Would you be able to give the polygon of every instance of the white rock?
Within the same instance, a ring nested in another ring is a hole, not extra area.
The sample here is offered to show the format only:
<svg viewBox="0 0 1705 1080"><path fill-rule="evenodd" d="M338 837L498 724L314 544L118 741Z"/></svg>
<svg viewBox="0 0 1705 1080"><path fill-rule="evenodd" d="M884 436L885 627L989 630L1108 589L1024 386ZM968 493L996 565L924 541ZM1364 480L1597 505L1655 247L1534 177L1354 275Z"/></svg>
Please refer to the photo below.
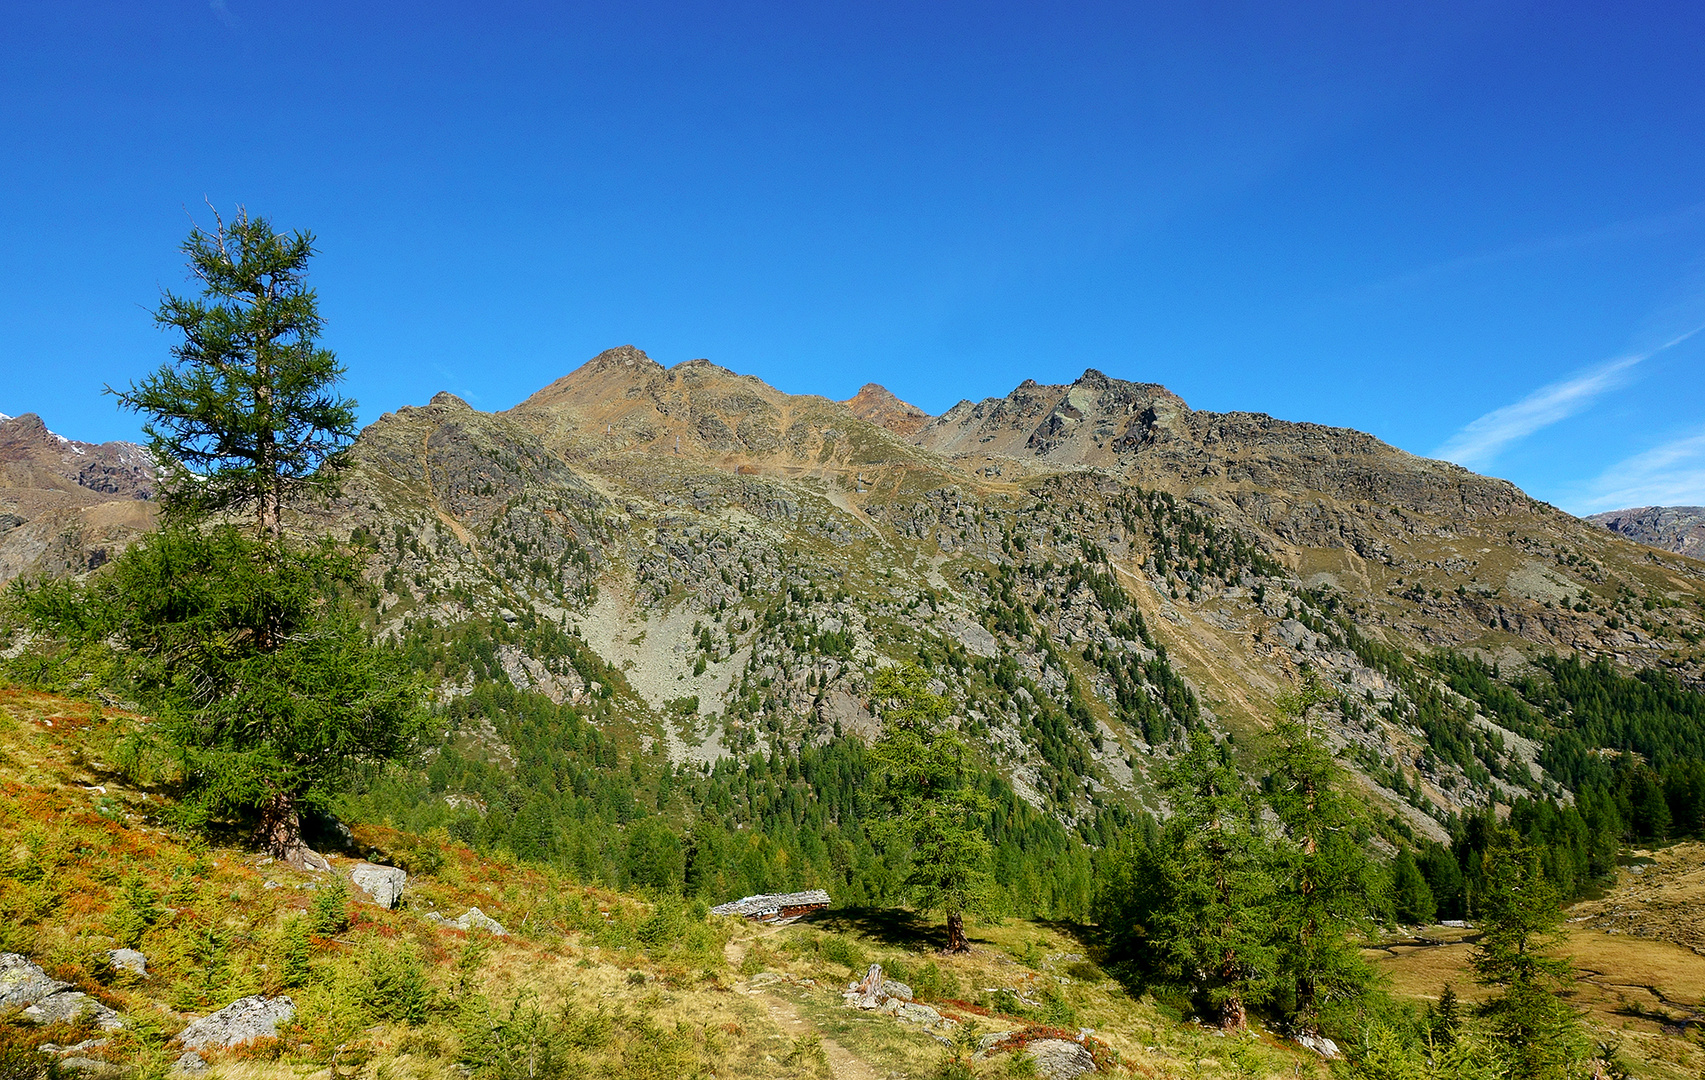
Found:
<svg viewBox="0 0 1705 1080"><path fill-rule="evenodd" d="M1329 1038L1317 1035L1311 1036L1306 1035L1299 1037L1295 1040L1298 1045L1315 1052L1325 1059L1330 1060L1336 1060L1343 1056L1340 1049L1334 1041Z"/></svg>
<svg viewBox="0 0 1705 1080"><path fill-rule="evenodd" d="M122 1021L116 1012L88 995L79 991L66 990L45 997L21 1011L21 1017L28 1022L46 1024L77 1021L86 1017L102 1030L112 1031L122 1027Z"/></svg>
<svg viewBox="0 0 1705 1080"><path fill-rule="evenodd" d="M287 996L272 998L256 995L239 1000L214 1013L193 1022L179 1034L178 1039L185 1046L193 1050L229 1048L261 1037L276 1037L278 1025L292 1020L295 1012L293 1001Z"/></svg>
<svg viewBox="0 0 1705 1080"><path fill-rule="evenodd" d="M137 950L126 948L109 950L108 957L114 968L121 970L128 971L141 976L147 976L147 959L145 955Z"/></svg>
<svg viewBox="0 0 1705 1080"><path fill-rule="evenodd" d="M925 1026L934 1026L940 1023L942 1018L938 1011L927 1005L913 1002L904 1002L899 1004L896 1010L896 1014L899 1019L921 1024Z"/></svg>
<svg viewBox="0 0 1705 1080"><path fill-rule="evenodd" d="M368 893L376 904L387 909L396 908L400 902L407 874L399 868L360 862L351 873L351 881L358 888Z"/></svg>
<svg viewBox="0 0 1705 1080"><path fill-rule="evenodd" d="M0 956L0 1010L30 1005L48 996L70 988L70 984L52 979L38 966L20 954L3 952Z"/></svg>
<svg viewBox="0 0 1705 1080"><path fill-rule="evenodd" d="M1026 1049L1036 1061L1038 1072L1049 1080L1069 1080L1097 1070L1089 1050L1080 1044L1062 1039L1040 1039L1029 1043Z"/></svg>
<svg viewBox="0 0 1705 1080"><path fill-rule="evenodd" d="M484 913L477 907L473 907L455 921L455 925L462 930L479 929L498 936L506 936L507 932L503 925Z"/></svg>

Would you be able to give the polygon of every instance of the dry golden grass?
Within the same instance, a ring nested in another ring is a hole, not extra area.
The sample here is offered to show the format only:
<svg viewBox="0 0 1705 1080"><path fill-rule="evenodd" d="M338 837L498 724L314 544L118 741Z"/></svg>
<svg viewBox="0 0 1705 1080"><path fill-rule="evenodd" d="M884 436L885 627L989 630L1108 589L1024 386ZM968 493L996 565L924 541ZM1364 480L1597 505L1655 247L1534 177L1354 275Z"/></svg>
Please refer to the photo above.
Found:
<svg viewBox="0 0 1705 1080"><path fill-rule="evenodd" d="M1571 999L1596 1041L1621 1042L1624 1055L1634 1060L1646 1074L1659 1077L1697 1077L1705 1062L1697 1032L1705 1018L1705 959L1673 942L1606 932L1576 923L1570 926L1563 947L1579 973ZM1399 998L1425 1004L1435 1003L1447 982L1465 1002L1483 1001L1489 991L1476 985L1470 963L1476 933L1470 929L1430 928L1417 939L1406 939L1364 954L1390 980L1390 989ZM1619 904L1620 887L1594 906ZM1577 919L1585 905L1578 905L1568 915Z"/></svg>

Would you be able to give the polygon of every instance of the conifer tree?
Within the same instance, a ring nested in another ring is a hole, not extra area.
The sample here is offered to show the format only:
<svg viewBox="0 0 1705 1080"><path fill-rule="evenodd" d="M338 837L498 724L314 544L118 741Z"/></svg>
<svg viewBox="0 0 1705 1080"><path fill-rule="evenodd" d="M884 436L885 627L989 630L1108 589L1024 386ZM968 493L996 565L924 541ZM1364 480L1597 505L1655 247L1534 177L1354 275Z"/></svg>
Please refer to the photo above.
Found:
<svg viewBox="0 0 1705 1080"><path fill-rule="evenodd" d="M1479 904L1482 932L1471 959L1478 983L1501 991L1483 1006L1494 1040L1508 1056L1509 1075L1517 1080L1564 1080L1588 1052L1577 1013L1562 997L1574 981L1571 961L1556 951L1563 939L1558 891L1544 878L1537 855L1513 834L1504 831L1482 856L1483 884Z"/></svg>
<svg viewBox="0 0 1705 1080"><path fill-rule="evenodd" d="M1226 744L1215 742L1204 729L1191 733L1189 749L1162 773L1162 789L1173 810L1155 852L1154 900L1148 936L1158 948L1163 969L1187 984L1227 1030L1246 1025L1247 1008L1265 997L1272 986L1278 959L1271 932L1276 911L1271 846L1261 828L1257 796L1238 774Z"/></svg>
<svg viewBox="0 0 1705 1080"><path fill-rule="evenodd" d="M947 723L951 710L945 698L929 691L927 672L911 663L883 668L875 677L874 696L885 729L870 750L883 775L886 796L895 813L893 824L911 857L904 888L914 904L923 912L940 911L946 918L948 937L945 953L969 952L964 926L965 914L982 912L988 903L990 846L981 824L991 805L986 795L970 785L975 775L966 745Z"/></svg>
<svg viewBox="0 0 1705 1080"><path fill-rule="evenodd" d="M1279 969L1290 985L1293 1028L1308 1036L1318 1032L1322 999L1352 997L1368 985L1368 973L1347 936L1366 927L1370 898L1376 892L1369 862L1356 841L1350 809L1339 790L1343 771L1313 726L1315 714L1334 698L1310 671L1297 691L1280 697L1273 750L1268 757L1267 796L1289 843L1278 848L1275 869L1278 880L1274 927Z"/></svg>
<svg viewBox="0 0 1705 1080"><path fill-rule="evenodd" d="M164 293L155 321L182 334L172 351L175 359L126 391L109 389L124 407L142 414L151 452L169 472L162 494L167 513L195 518L252 508L260 531L276 541L282 537L282 510L288 501L306 490L328 490L333 478L322 466L336 462L355 433L355 403L335 392L343 373L333 353L317 344L322 325L316 294L304 280L315 238L310 233L278 234L267 220L240 210L229 224L216 213L212 232L194 226L183 246L192 276L203 285L200 298Z"/></svg>
<svg viewBox="0 0 1705 1080"><path fill-rule="evenodd" d="M424 722L419 689L396 654L373 644L348 603L361 586L356 563L327 545L303 549L283 534L282 513L289 500L329 488L328 470L353 433L353 403L335 393L341 367L316 341L320 326L315 297L303 279L313 237L276 235L265 220L240 213L210 233L195 228L184 245L193 275L205 286L200 300L166 295L156 320L183 333L172 363L118 398L123 406L144 413L153 451L168 471L166 528L133 546L92 580L51 583L24 592L24 614L79 661L106 648L111 679L157 716L182 780L177 813L190 826L249 824L272 855L300 867L326 865L302 840L301 809L325 802L352 770L397 757L409 749ZM247 536L221 515L253 509L258 536Z"/></svg>

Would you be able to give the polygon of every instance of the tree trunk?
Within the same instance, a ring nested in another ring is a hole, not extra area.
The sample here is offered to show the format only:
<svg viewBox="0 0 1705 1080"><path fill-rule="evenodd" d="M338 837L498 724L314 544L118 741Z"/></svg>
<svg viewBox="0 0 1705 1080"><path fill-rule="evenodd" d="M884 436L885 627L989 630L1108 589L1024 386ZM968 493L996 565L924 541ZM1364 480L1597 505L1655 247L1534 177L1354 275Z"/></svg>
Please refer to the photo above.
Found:
<svg viewBox="0 0 1705 1080"><path fill-rule="evenodd" d="M272 857L295 868L322 871L329 870L329 865L325 859L306 845L301 836L300 817L293 796L282 792L277 794L263 807L260 828L260 841Z"/></svg>
<svg viewBox="0 0 1705 1080"><path fill-rule="evenodd" d="M1319 1019L1316 1004L1316 989L1314 979L1308 975L1299 975L1295 981L1296 1011L1293 1023L1294 1033L1300 1036L1311 1036L1319 1034Z"/></svg>
<svg viewBox="0 0 1705 1080"><path fill-rule="evenodd" d="M1247 1015L1245 1005L1240 995L1234 995L1227 998L1221 1009L1221 1023L1222 1029L1229 1032L1243 1030L1247 1025Z"/></svg>
<svg viewBox="0 0 1705 1080"><path fill-rule="evenodd" d="M970 952L970 947L964 932L962 913L954 912L947 915L948 943L942 951L947 954L962 954Z"/></svg>

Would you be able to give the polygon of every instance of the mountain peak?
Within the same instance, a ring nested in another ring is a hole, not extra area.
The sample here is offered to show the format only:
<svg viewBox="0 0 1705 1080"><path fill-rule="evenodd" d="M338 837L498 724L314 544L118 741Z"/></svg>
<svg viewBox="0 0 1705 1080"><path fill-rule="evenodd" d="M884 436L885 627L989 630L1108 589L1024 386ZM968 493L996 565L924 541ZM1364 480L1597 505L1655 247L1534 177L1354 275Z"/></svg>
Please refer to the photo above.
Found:
<svg viewBox="0 0 1705 1080"><path fill-rule="evenodd" d="M900 399L880 384L872 382L864 385L853 397L842 402L852 413L862 419L904 436L909 436L924 427L932 418L927 412Z"/></svg>
<svg viewBox="0 0 1705 1080"><path fill-rule="evenodd" d="M622 368L635 369L649 373L654 370L661 371L663 367L652 359L642 350L630 344L604 350L585 364L577 373L583 372L588 374L605 371L614 368Z"/></svg>

